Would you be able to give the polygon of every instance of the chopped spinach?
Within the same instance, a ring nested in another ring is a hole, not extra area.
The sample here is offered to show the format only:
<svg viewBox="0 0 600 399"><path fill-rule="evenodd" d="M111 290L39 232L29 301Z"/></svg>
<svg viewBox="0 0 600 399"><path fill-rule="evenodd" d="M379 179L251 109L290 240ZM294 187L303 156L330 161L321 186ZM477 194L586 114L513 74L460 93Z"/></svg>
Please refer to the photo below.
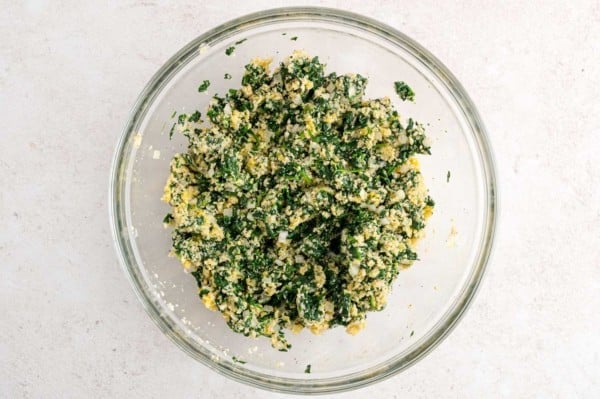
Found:
<svg viewBox="0 0 600 399"><path fill-rule="evenodd" d="M210 81L208 80L203 80L201 84L200 84L198 88L198 92L205 92L208 88L210 85Z"/></svg>
<svg viewBox="0 0 600 399"><path fill-rule="evenodd" d="M358 74L339 75L325 72L325 65L316 58L297 51L270 73L269 60L255 59L245 67L240 87L210 98L205 124L199 111L179 115L171 130L183 133L189 141L188 151L173 157L163 198L172 208L162 222L172 227L172 252L197 281L199 297L208 308L219 310L232 330L245 336L269 336L274 348L286 352L290 347L284 330L306 328L316 333L340 324L353 334L363 327L368 312L383 310L387 292L401 269L410 266L418 257L414 244L422 235L434 201L427 193L416 156L430 153L423 125L412 119L402 120L389 98L365 99L367 78ZM402 86L400 92L407 100L415 97L410 88ZM205 91L211 83L204 81L198 91Z"/></svg>
<svg viewBox="0 0 600 399"><path fill-rule="evenodd" d="M405 82L401 81L396 81L395 83L394 81L395 89L395 90L399 97L404 101L408 100L410 101L414 101L415 94L411 87L406 84Z"/></svg>

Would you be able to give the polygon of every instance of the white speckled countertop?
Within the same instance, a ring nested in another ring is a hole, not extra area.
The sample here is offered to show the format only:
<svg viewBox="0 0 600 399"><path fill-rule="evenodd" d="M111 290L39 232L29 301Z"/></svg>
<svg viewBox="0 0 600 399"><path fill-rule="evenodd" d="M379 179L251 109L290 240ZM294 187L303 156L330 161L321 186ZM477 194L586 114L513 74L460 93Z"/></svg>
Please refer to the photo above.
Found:
<svg viewBox="0 0 600 399"><path fill-rule="evenodd" d="M224 1L135 1L95 2L30 0L1 2L0 25L0 265L0 398L98 397L103 398L277 398L285 395L268 393L228 380L189 358L158 330L143 310L118 264L111 242L106 204L109 168L114 146L139 91L161 64L188 41L211 27L243 14L292 2L257 0L240 4ZM478 297L458 328L429 356L402 374L371 387L335 397L362 398L549 398L600 398L600 3L596 1L509 1L412 2L347 0L343 1L309 1L304 4L340 7L376 18L398 28L428 48L452 70L471 95L488 127L497 162L501 195L501 214L495 253Z"/></svg>

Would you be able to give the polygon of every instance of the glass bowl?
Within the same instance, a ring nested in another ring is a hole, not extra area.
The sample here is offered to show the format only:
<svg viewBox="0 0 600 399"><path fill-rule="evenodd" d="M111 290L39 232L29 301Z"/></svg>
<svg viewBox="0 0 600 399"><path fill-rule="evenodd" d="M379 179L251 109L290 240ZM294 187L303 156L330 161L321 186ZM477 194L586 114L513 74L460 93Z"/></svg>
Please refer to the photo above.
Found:
<svg viewBox="0 0 600 399"><path fill-rule="evenodd" d="M495 223L495 181L493 163L484 128L473 104L456 78L430 53L405 35L390 27L363 16L337 10L318 8L288 8L264 11L233 20L201 35L175 54L155 75L143 90L132 111L115 153L110 185L110 214L115 244L121 262L141 302L158 327L188 354L216 371L240 381L267 389L296 393L321 393L347 390L375 382L407 368L433 349L453 328L471 301L481 280L490 253ZM239 86L244 65L253 57L274 57L274 65L296 49L303 49L327 64L327 71L359 73L369 78L367 98L390 96L403 118L412 117L426 125L433 155L421 157L422 172L436 206L418 250L420 260L398 275L385 310L368 314L367 327L356 336L349 335L340 326L317 336L306 331L288 336L292 345L290 352L279 352L271 348L268 338L248 338L230 331L220 313L207 310L200 301L194 277L185 273L177 258L167 257L171 244L170 231L163 227L162 219L170 207L159 200L169 171L169 161L175 153L185 151L187 143L183 137L168 138L173 112L204 111L211 96ZM416 102L401 102L392 90L395 79L409 83L416 93ZM198 93L198 84L206 79L212 83L207 93ZM226 55L225 49L236 46L234 54ZM232 80L224 79L224 73L232 74Z"/></svg>

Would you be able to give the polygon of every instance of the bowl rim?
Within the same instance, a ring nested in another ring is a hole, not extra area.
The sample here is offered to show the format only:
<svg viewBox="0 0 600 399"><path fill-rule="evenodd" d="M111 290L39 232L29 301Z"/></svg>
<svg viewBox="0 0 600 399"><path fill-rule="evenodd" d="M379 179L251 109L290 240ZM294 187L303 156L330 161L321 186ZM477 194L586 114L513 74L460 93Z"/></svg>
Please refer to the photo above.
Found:
<svg viewBox="0 0 600 399"><path fill-rule="evenodd" d="M346 391L369 385L394 375L410 367L429 353L443 341L456 326L472 302L484 275L492 250L497 221L498 203L494 159L484 125L473 103L463 87L450 71L431 53L413 40L396 29L371 18L343 10L319 7L283 7L256 12L231 20L208 31L192 40L164 63L145 86L135 102L115 149L110 173L108 207L114 248L120 263L144 309L160 330L185 352L208 367L229 378L257 387L278 392L301 394L322 394ZM212 359L207 353L201 353L191 347L179 330L167 322L145 292L144 285L135 270L138 266L133 255L125 214L125 173L128 162L126 150L131 143L136 128L145 115L153 100L171 75L176 72L201 44L213 42L227 36L275 21L299 21L316 19L373 33L409 51L430 69L447 88L469 125L483 164L482 176L485 184L486 211L479 250L470 278L465 282L460 294L451 307L429 332L414 345L407 355L400 357L396 356L365 370L338 377L318 379L296 379L272 376Z"/></svg>

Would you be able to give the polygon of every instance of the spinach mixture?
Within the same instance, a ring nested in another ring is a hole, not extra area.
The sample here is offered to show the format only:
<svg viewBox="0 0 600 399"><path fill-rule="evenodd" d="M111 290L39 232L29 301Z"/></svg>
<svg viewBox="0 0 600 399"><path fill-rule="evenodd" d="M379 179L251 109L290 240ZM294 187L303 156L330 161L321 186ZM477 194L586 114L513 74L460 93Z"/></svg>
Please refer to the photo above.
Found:
<svg viewBox="0 0 600 399"><path fill-rule="evenodd" d="M359 74L326 73L324 63L297 50L271 73L269 59L253 59L245 68L241 88L231 90L223 97L216 95L211 99L204 120L200 112L179 115L171 134L181 132L189 141L187 152L175 155L170 164L170 171L163 198L172 208L163 221L172 227L172 253L197 280L200 298L207 308L221 312L230 328L247 336L267 336L275 349L286 350L290 347L284 330L297 332L306 327L315 334L338 325L345 326L348 333L354 334L364 327L367 312L383 310L392 283L401 269L409 266L418 258L414 247L435 204L426 190L415 154L430 154L423 126L411 119L403 122L388 98L364 99L367 79ZM395 85L402 97L414 97L412 90L401 81Z"/></svg>

